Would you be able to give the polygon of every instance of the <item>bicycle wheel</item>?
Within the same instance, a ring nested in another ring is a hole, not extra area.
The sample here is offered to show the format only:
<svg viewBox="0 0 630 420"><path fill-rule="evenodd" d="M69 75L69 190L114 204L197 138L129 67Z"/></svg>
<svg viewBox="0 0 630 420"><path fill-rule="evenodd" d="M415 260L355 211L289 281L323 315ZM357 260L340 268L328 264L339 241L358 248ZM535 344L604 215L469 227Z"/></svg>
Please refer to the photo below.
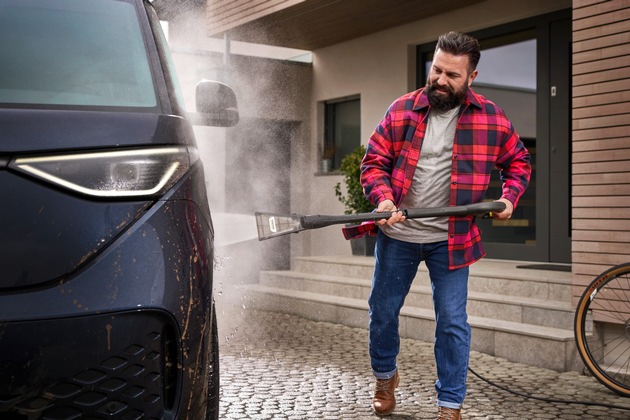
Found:
<svg viewBox="0 0 630 420"><path fill-rule="evenodd" d="M630 263L626 263L611 268L596 277L583 293L577 305L574 322L575 339L579 353L585 365L598 381L619 395L630 397Z"/></svg>

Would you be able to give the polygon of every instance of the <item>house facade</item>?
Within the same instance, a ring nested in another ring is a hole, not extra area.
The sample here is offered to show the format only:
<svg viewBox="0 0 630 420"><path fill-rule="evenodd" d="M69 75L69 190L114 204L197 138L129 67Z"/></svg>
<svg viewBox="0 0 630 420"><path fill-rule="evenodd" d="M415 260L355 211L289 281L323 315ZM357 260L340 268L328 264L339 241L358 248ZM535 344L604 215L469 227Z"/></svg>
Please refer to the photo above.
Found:
<svg viewBox="0 0 630 420"><path fill-rule="evenodd" d="M199 149L209 158L206 169L215 211L247 213L262 211L309 214L341 214L345 210L334 194L335 185L343 180L338 168L344 155L367 140L393 99L423 86L437 36L452 29L473 34L481 41L482 53L478 78L471 87L503 108L533 155L534 177L511 222L481 221L488 257L571 267L576 298L593 277L613 265L630 261L630 33L630 4L623 0L533 0L529 2L497 0L438 0L431 2L396 0L211 0L197 3L194 13L174 18L171 25L172 46L184 85L204 77L223 80L236 90L242 118L240 125L225 132L208 130L200 135L215 138ZM260 244L265 254L257 263L281 268L290 266L290 256L350 255L350 246L337 227L327 227ZM255 56L236 50L240 42L289 48L284 59ZM499 198L499 180L493 181L486 199ZM211 41L220 45L212 50L203 47Z"/></svg>

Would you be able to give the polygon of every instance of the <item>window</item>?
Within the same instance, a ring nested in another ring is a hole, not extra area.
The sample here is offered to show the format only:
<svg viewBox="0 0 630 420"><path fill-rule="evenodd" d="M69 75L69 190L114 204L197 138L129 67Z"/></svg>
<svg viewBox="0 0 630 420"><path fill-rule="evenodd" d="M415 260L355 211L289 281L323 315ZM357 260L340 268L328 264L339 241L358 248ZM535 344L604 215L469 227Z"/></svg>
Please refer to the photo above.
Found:
<svg viewBox="0 0 630 420"><path fill-rule="evenodd" d="M339 169L341 161L345 155L350 153L360 146L360 98L355 97L339 100L329 101L325 102L325 123L323 147L321 151L322 165L322 172L333 171Z"/></svg>
<svg viewBox="0 0 630 420"><path fill-rule="evenodd" d="M482 59L478 65L479 74L473 83L473 90L496 102L507 114L531 155L532 173L529 186L519 201L517 208L509 221L483 220L478 223L484 234L484 239L489 242L534 245L536 241L536 144L536 91L537 87L536 64L537 64L535 31L529 30L516 33L484 39L482 43ZM486 198L495 199L501 196L502 181L499 176L499 171L494 169Z"/></svg>

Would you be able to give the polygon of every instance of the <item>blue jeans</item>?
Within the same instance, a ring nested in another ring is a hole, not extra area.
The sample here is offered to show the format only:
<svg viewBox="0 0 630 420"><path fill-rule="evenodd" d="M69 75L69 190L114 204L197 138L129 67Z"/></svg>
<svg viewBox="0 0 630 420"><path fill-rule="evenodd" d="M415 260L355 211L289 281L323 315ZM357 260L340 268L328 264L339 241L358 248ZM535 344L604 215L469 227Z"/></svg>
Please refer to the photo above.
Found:
<svg viewBox="0 0 630 420"><path fill-rule="evenodd" d="M436 382L437 404L449 408L460 408L465 397L471 333L467 318L466 305L467 299L468 267L452 270L448 269L448 247L446 241L426 244L415 244L392 239L379 231L375 252L375 267L369 299L369 348L372 369L377 379L390 379L397 370L396 358L400 350L399 321L399 314L417 271L420 262L424 261L428 269L431 281L436 322L434 350L438 378Z"/></svg>

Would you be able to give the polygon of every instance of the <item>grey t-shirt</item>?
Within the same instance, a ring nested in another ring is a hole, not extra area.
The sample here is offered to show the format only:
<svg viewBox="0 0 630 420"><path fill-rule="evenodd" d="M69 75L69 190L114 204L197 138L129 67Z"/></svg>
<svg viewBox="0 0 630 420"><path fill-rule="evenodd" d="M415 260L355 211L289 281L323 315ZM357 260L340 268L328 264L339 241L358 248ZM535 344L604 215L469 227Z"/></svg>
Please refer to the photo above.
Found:
<svg viewBox="0 0 630 420"><path fill-rule="evenodd" d="M450 187L452 164L452 152L458 116L459 106L442 113L431 111L428 118L427 128L411 186L399 207L403 209L410 208L423 208L449 206L450 200ZM448 236L448 217L435 217L431 218L409 219L391 226L385 225L380 227L386 235L398 240L415 243L430 243L447 240Z"/></svg>

